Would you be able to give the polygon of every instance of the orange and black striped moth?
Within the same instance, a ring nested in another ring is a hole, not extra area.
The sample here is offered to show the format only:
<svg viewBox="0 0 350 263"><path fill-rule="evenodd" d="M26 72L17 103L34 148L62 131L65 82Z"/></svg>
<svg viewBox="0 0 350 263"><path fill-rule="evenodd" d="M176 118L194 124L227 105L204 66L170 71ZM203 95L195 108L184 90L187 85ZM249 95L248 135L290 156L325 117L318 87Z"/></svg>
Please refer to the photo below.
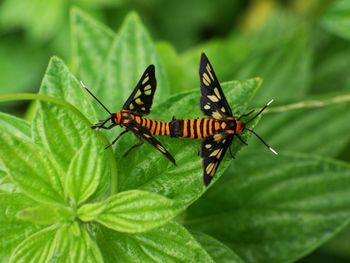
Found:
<svg viewBox="0 0 350 263"><path fill-rule="evenodd" d="M110 112L94 94L89 91L81 81L82 85L95 100L109 113L109 117L92 126L93 129L110 129L118 125L126 129L118 135L107 148L117 142L120 137L129 131L135 134L140 139L140 143L136 144L129 149L124 155L126 155L133 149L143 144L144 141L148 142L159 151L173 163L176 164L175 160L173 157L159 141L152 136L162 133L166 136L166 133L170 134L169 129L169 124L165 126L158 124L159 122L144 118L143 116L149 113L152 105L153 99L156 90L155 65L150 65L146 69L134 90L123 106L121 111L114 113ZM110 123L107 127L107 123Z"/></svg>

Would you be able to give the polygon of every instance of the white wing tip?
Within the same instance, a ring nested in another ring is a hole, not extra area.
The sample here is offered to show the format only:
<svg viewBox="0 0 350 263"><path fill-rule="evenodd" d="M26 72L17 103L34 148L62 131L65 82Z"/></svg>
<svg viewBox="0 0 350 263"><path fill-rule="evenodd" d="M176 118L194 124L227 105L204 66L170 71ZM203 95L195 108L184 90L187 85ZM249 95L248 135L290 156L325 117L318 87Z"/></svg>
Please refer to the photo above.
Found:
<svg viewBox="0 0 350 263"><path fill-rule="evenodd" d="M271 147L269 147L270 151L274 153L276 155L278 155L278 152L276 151Z"/></svg>
<svg viewBox="0 0 350 263"><path fill-rule="evenodd" d="M271 99L267 104L268 107L274 100L275 99Z"/></svg>

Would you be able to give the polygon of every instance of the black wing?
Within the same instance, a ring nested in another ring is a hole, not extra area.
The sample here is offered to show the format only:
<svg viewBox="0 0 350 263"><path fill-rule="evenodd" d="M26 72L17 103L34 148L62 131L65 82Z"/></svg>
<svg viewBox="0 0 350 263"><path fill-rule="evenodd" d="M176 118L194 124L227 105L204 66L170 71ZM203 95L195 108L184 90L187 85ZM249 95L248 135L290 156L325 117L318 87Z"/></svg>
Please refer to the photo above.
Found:
<svg viewBox="0 0 350 263"><path fill-rule="evenodd" d="M152 105L154 93L155 93L156 87L155 69L154 65L150 65L146 69L134 90L123 106L123 109L130 111L139 115L145 115L149 113Z"/></svg>
<svg viewBox="0 0 350 263"><path fill-rule="evenodd" d="M203 177L204 183L207 187L215 175L217 169L232 141L233 136L229 136L218 134L211 137L209 137L203 140L200 153L203 160Z"/></svg>
<svg viewBox="0 0 350 263"><path fill-rule="evenodd" d="M129 124L126 124L127 129L131 131L139 138L149 143L153 146L159 151L166 157L174 164L176 165L175 159L173 157L158 140L153 137L147 129L141 126Z"/></svg>
<svg viewBox="0 0 350 263"><path fill-rule="evenodd" d="M202 52L199 71L200 79L200 85L201 93L200 104L201 110L205 115L210 116L216 119L221 119L227 117L231 117L232 113L231 109L228 104L215 73L206 55Z"/></svg>

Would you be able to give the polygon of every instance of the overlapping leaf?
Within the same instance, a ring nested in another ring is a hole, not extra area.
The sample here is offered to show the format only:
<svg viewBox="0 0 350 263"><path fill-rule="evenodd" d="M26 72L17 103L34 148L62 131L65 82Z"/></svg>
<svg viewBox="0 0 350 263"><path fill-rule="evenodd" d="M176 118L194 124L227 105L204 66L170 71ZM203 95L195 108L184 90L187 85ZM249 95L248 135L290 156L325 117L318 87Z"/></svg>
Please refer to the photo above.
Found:
<svg viewBox="0 0 350 263"><path fill-rule="evenodd" d="M350 167L343 163L305 155L283 154L276 157L270 155L265 152L256 152L252 151L240 156L221 181L195 204L188 212L185 223L189 228L209 234L230 247L248 262L293 262L332 237L348 224L350 216L349 204L350 196Z"/></svg>

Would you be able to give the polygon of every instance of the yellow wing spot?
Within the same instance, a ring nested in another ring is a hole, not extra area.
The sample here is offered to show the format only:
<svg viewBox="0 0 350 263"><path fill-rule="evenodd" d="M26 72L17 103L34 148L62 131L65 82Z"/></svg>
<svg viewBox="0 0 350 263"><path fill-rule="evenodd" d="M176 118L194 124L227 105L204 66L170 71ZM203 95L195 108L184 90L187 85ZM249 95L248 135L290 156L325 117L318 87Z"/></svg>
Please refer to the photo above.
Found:
<svg viewBox="0 0 350 263"><path fill-rule="evenodd" d="M139 105L143 104L142 100L139 98L138 97L135 101L135 103L137 103Z"/></svg>
<svg viewBox="0 0 350 263"><path fill-rule="evenodd" d="M144 111L147 109L144 107L140 108Z"/></svg>
<svg viewBox="0 0 350 263"><path fill-rule="evenodd" d="M203 73L203 77L210 85L211 81L207 73Z"/></svg>
<svg viewBox="0 0 350 263"><path fill-rule="evenodd" d="M209 156L210 157L217 156L217 155L220 151L220 149L217 149L213 151Z"/></svg>
<svg viewBox="0 0 350 263"><path fill-rule="evenodd" d="M210 65L208 64L207 63L206 68L209 74L211 79L214 81L214 78L211 72L212 71Z"/></svg>
<svg viewBox="0 0 350 263"><path fill-rule="evenodd" d="M213 167L214 169L215 164L216 163L211 163L207 165L206 169L206 173L210 175L210 172L211 174Z"/></svg>
<svg viewBox="0 0 350 263"><path fill-rule="evenodd" d="M208 86L210 85L204 77L203 76L202 80L205 85Z"/></svg>
<svg viewBox="0 0 350 263"><path fill-rule="evenodd" d="M204 107L204 109L209 110L211 108L209 104L206 104Z"/></svg>
<svg viewBox="0 0 350 263"><path fill-rule="evenodd" d="M216 119L221 119L222 117L222 115L217 111L216 111L212 113L212 117Z"/></svg>
<svg viewBox="0 0 350 263"><path fill-rule="evenodd" d="M141 90L138 90L135 95L134 98L134 99L140 97L142 94Z"/></svg>
<svg viewBox="0 0 350 263"><path fill-rule="evenodd" d="M226 139L225 139L222 141L223 145L226 141Z"/></svg>
<svg viewBox="0 0 350 263"><path fill-rule="evenodd" d="M151 85L147 84L149 85L145 86L144 91L147 91L152 89Z"/></svg>
<svg viewBox="0 0 350 263"><path fill-rule="evenodd" d="M134 109L134 105L132 103L129 105L129 109L132 110Z"/></svg>
<svg viewBox="0 0 350 263"><path fill-rule="evenodd" d="M160 145L157 145L157 148L164 153L166 152L165 148Z"/></svg>
<svg viewBox="0 0 350 263"><path fill-rule="evenodd" d="M211 148L213 146L210 144L206 144L205 147L207 149Z"/></svg>
<svg viewBox="0 0 350 263"><path fill-rule="evenodd" d="M223 106L220 110L223 112L226 112L225 108Z"/></svg>
<svg viewBox="0 0 350 263"><path fill-rule="evenodd" d="M215 87L214 90L214 92L219 99L221 99L221 97L219 91L217 87Z"/></svg>
<svg viewBox="0 0 350 263"><path fill-rule="evenodd" d="M144 135L146 138L150 138L151 136L148 134L144 133Z"/></svg>
<svg viewBox="0 0 350 263"><path fill-rule="evenodd" d="M142 84L145 84L149 79L149 77L147 76L143 79Z"/></svg>
<svg viewBox="0 0 350 263"><path fill-rule="evenodd" d="M213 137L215 141L219 142L219 140L220 142L223 136L222 134L215 134Z"/></svg>
<svg viewBox="0 0 350 263"><path fill-rule="evenodd" d="M216 163L213 168L210 175L212 177L215 175L216 169L218 165L218 163Z"/></svg>
<svg viewBox="0 0 350 263"><path fill-rule="evenodd" d="M223 152L223 149L220 149L220 150L216 156L216 157L218 160L221 156Z"/></svg>
<svg viewBox="0 0 350 263"><path fill-rule="evenodd" d="M207 98L211 100L213 102L218 102L219 100L217 96L213 95L208 95Z"/></svg>

